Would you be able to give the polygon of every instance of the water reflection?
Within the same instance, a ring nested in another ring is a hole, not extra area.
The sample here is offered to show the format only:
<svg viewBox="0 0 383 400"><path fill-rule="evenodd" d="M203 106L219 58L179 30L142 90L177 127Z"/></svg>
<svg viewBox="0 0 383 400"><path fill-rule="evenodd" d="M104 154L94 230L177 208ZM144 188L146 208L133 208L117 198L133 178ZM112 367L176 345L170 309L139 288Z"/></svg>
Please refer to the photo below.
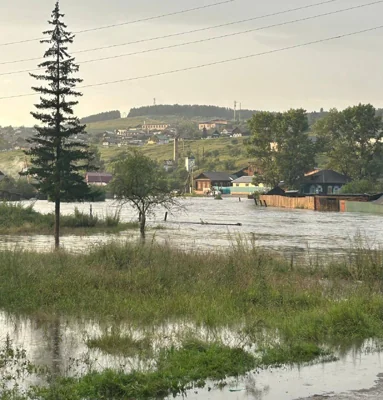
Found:
<svg viewBox="0 0 383 400"><path fill-rule="evenodd" d="M154 227L161 225L164 229L151 231L148 236L161 243L170 243L181 248L197 248L203 250L224 249L233 244L239 239L247 241L255 241L256 245L285 252L289 254L299 254L305 252L339 255L349 248L356 235L361 235L369 247L375 248L383 246L382 217L373 215L353 213L323 213L311 211L255 207L254 202L250 200L239 201L234 198L227 198L219 202L209 198L190 198L182 200L186 211L179 211L169 217L167 222L163 222L164 210L159 210L149 220L149 226ZM116 235L107 235L101 234L83 237L79 241L77 237L62 237L62 244L67 250L81 252L97 244L117 240L122 242L138 240L138 232L129 231ZM53 237L44 235L22 236L0 235L0 248L12 248L16 246L46 251L53 248ZM102 216L112 213L119 206L114 201L108 201L104 203L92 203L93 213ZM84 212L89 212L90 203L72 204L62 204L62 214L72 214L75 206ZM137 221L136 211L128 206L123 206L121 216L124 221ZM34 206L36 210L44 213L53 212L53 204L43 201L37 201ZM197 225L200 220L213 223L243 224L241 226L227 226Z"/></svg>
<svg viewBox="0 0 383 400"><path fill-rule="evenodd" d="M372 341L356 343L347 349L343 348L338 352L340 357L338 362L297 367L269 368L251 373L242 378L229 380L227 385L222 390L214 389L213 383L208 383L206 389L191 391L188 395L188 399L229 399L286 400L333 392L340 392L372 387L378 373L382 372L383 367L378 345ZM7 335L11 337L15 345L24 348L30 361L41 366L47 366L53 375L76 375L83 374L91 370L102 370L106 368L112 368L128 372L134 369L146 369L154 366L149 361L144 361L137 358L107 355L97 350L90 350L86 345L87 339L97 337L104 333L110 333L111 326L107 323L101 324L94 321L85 321L56 318L50 321L17 317L0 312L0 342L4 341ZM246 342L244 337L239 333L224 329L211 330L189 323L175 324L137 329L124 323L119 326L120 332L139 338L149 334L153 341L153 347L157 349L178 342L187 333L206 341L219 340L230 346L243 346ZM23 384L37 383L27 379Z"/></svg>

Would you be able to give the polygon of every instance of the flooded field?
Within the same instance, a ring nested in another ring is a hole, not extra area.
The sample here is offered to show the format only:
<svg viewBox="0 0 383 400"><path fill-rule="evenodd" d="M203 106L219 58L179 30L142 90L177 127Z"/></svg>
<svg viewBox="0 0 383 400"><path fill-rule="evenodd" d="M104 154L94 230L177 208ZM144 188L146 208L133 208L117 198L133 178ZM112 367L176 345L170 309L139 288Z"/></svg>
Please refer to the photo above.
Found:
<svg viewBox="0 0 383 400"><path fill-rule="evenodd" d="M370 248L383 248L382 217L355 213L324 213L302 210L293 210L255 207L253 200L230 198L219 201L209 198L190 198L181 200L184 209L171 214L164 223L164 209L149 218L148 239L185 249L214 250L223 252L238 242L251 243L289 255L320 255L324 257L343 257L349 248L360 240ZM12 346L26 351L26 356L33 364L46 369L51 374L63 376L78 376L93 370L101 371L107 368L128 372L153 368L153 360L149 358L144 360L135 355L130 357L107 354L98 349L88 347L88 341L111 332L112 326L120 333L137 339L151 337L151 346L155 350L179 343L187 334L206 342L217 340L227 346L245 348L252 351L241 330L213 329L178 321L159 326L142 327L132 326L125 322L115 323L59 317L46 320L45 316L30 318L21 317L0 311L0 346L9 340ZM340 399L352 398L375 399L374 393L363 391L365 398L348 392L373 387L383 371L380 343L365 341L339 349L331 348L339 359L334 362L257 370L237 379L228 379L225 387L218 389L213 382L207 382L206 388L192 390L187 394L188 399L217 400L253 400L306 399L346 392ZM138 239L138 231L127 231L117 235L67 236L62 238L62 245L70 252L84 252L101 243L112 241L134 241ZM53 235L32 235L28 236L0 236L0 248L23 248L49 252L53 247ZM114 213L120 208L113 200L102 203L62 204L62 214L72 214L75 207L84 212L91 212L100 216ZM23 386L44 382L45 378L41 375L19 377L15 380ZM122 221L137 221L136 211L125 205L121 210ZM53 212L53 203L39 201L34 204L35 211L46 213Z"/></svg>
<svg viewBox="0 0 383 400"><path fill-rule="evenodd" d="M249 373L246 377L238 379L227 379L227 385L222 389L196 389L187 394L189 399L216 400L214 399L291 400L317 395L327 395L372 387L379 373L383 372L383 361L381 355L376 349L377 344L371 341L363 342L336 352L340 359L336 362L294 367L270 368ZM90 349L85 345L88 340L108 331L109 327L92 321L59 320L47 322L43 322L36 319L16 318L0 312L0 341L3 342L7 336L12 338L13 345L25 349L27 357L33 364L48 368L51 373L69 376L73 376L93 370L102 370L106 368L112 368L129 372L135 369L147 369L151 367L151 361L141 361L135 357L126 357L107 355L98 350ZM243 346L243 338L236 333L226 330L211 330L191 324L170 324L165 326L138 329L122 325L120 331L136 337L147 335L153 337L153 347L165 347L171 342L177 342L186 332L204 340L219 339L228 346ZM27 377L22 383L26 386L37 382ZM214 388L214 383L208 383L207 387ZM39 382L44 383L42 378Z"/></svg>
<svg viewBox="0 0 383 400"><path fill-rule="evenodd" d="M181 201L184 209L169 216L168 222L164 223L164 210L158 210L157 214L149 218L149 227L160 227L162 228L149 231L148 237L161 243L168 243L183 248L197 248L203 250L227 248L238 240L247 241L255 241L256 245L293 254L299 254L306 251L335 256L342 253L353 244L357 236L362 237L366 245L372 248L383 246L382 224L383 216L353 213L325 213L312 211L255 207L253 201L244 199L240 202L238 198L226 198L222 201L217 201L211 198L189 198ZM83 251L93 245L114 240L129 241L138 239L138 232L130 231L115 235L96 235L82 238L66 236L62 238L62 243L65 248L72 251ZM53 245L53 237L44 235L29 236L0 236L0 246L4 248L17 246L36 249L42 251L50 250ZM112 201L92 204L93 213L102 216L113 213L118 209L118 204ZM90 203L71 204L62 204L62 213L71 214L76 206L82 211L89 212ZM128 206L124 206L121 211L122 221L137 221L136 212ZM53 212L53 204L43 201L36 201L34 209L44 213ZM242 224L242 226L231 226L203 225L200 221L218 224Z"/></svg>

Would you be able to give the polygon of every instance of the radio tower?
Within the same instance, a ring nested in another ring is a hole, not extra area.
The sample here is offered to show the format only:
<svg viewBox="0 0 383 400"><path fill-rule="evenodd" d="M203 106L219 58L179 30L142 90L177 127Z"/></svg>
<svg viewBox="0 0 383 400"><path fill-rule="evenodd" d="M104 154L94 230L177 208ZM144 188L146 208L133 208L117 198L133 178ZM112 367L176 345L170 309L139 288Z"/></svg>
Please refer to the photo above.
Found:
<svg viewBox="0 0 383 400"><path fill-rule="evenodd" d="M234 121L236 121L236 115L237 101L234 101Z"/></svg>
<svg viewBox="0 0 383 400"><path fill-rule="evenodd" d="M153 105L156 106L156 98L154 98L153 101Z"/></svg>

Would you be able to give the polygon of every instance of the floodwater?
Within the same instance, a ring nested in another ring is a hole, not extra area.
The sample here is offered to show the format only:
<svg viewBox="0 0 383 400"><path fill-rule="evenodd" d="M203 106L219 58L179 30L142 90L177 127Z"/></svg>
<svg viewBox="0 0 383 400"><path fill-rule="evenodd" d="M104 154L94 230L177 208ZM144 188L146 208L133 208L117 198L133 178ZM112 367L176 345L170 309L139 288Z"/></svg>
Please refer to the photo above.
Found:
<svg viewBox="0 0 383 400"><path fill-rule="evenodd" d="M335 256L343 253L352 246L357 237L363 238L365 244L372 248L383 247L383 216L354 213L330 213L313 211L256 207L252 200L227 197L220 201L209 198L189 198L180 200L183 210L178 210L168 217L168 222L164 222L164 210L158 210L156 214L149 218L148 225L153 228L159 226L163 229L153 229L148 232L148 238L161 243L166 243L186 249L195 248L202 250L223 250L239 241L254 241L256 245L285 252L289 254L297 254L310 252ZM138 231L128 231L115 235L98 234L81 238L70 236L62 237L62 246L70 251L81 252L89 249L94 245L107 242L111 240L130 241L138 239ZM22 247L44 251L53 249L53 236L44 235L13 236L0 236L0 247ZM82 211L89 212L91 205L94 214L101 216L114 213L119 207L115 201L108 201L104 203L94 203L62 204L62 214L71 214L76 206ZM122 221L137 221L137 213L130 206L126 205L121 209ZM35 210L45 213L53 212L53 204L45 201L37 201L34 206ZM229 224L221 226L201 224L201 221L216 224ZM231 226L238 223L242 226Z"/></svg>
<svg viewBox="0 0 383 400"><path fill-rule="evenodd" d="M219 400L292 400L317 395L325 395L372 387L379 373L383 373L383 360L372 340L351 347L339 353L339 361L298 367L269 368L250 373L245 378L227 380L228 385L221 390L196 389L188 392L188 399ZM101 325L93 321L60 320L47 322L24 318L16 318L0 312L0 345L9 334L15 347L20 347L26 350L27 358L36 365L45 366L55 373L71 376L91 370L101 370L107 368L115 368L128 372L134 368L151 368L151 363L132 358L118 357L104 354L97 350L90 350L86 345L86 341L110 330L107 324ZM127 333L136 338L148 335L153 338L154 347L165 346L171 342L177 343L183 333L192 333L203 340L218 338L227 345L236 346L243 344L243 338L227 330L213 332L201 327L196 327L191 324L179 325L169 324L165 326L147 328L143 330L132 328L128 326L121 326L121 333ZM24 387L37 381L27 377L22 383ZM211 382L208 386L215 387Z"/></svg>
<svg viewBox="0 0 383 400"><path fill-rule="evenodd" d="M164 222L164 209L149 218L148 239L186 249L215 250L224 251L238 242L254 242L258 246L276 250L285 254L319 254L323 256L340 257L355 243L356 238L363 238L364 244L372 248L383 248L382 216L353 213L323 213L311 211L256 207L251 199L225 198L220 202L211 198L188 198L180 200L184 209L175 212ZM368 342L354 347L340 355L340 360L336 362L306 366L258 371L238 380L231 380L223 390L198 390L188 393L188 399L217 400L242 400L246 399L271 400L307 398L316 395L326 395L373 387L378 375L383 372L383 365L380 351L368 351L372 344ZM87 347L86 343L88 339L110 331L110 325L97 322L59 319L55 323L11 316L0 312L0 346L8 335L15 345L26 350L28 358L35 364L45 366L55 373L73 375L84 373L90 368L100 370L110 367L129 371L133 368L149 368L151 364L138 359L112 356ZM176 324L139 330L123 325L122 331L138 338L149 334L154 340L154 346L159 347L175 342L184 329L205 340L218 336L224 343L232 346L241 344L242 338L228 331L212 332L199 327L180 325ZM116 240L123 242L138 240L138 232L129 231L114 235L101 234L82 237L64 236L61 244L69 251L84 252L101 243ZM23 248L47 251L53 248L53 237L45 235L0 236L0 248ZM101 217L115 212L119 205L113 201L102 203L62 204L62 214L72 214L75 206L81 211L88 212L91 204L93 212ZM137 221L137 214L130 206L124 206L121 210L122 221ZM34 205L35 210L45 213L53 212L53 204L38 200ZM223 225L200 224L200 221ZM26 378L25 385L33 383ZM241 226L232 226L240 222Z"/></svg>

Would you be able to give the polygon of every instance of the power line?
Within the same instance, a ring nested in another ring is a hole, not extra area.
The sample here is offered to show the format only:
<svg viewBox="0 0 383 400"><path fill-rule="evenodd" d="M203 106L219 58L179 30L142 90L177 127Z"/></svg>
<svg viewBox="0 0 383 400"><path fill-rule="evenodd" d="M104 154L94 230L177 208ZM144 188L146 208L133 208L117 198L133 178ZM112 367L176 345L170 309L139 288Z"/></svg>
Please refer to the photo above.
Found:
<svg viewBox="0 0 383 400"><path fill-rule="evenodd" d="M327 4L332 3L339 1L340 0L327 0L321 2L294 8L289 9L277 12L254 17L237 21L216 25L208 27L191 30L177 33L145 39L138 40L134 41L100 47L81 50L72 52L72 54L77 54L90 52L125 46L135 44L147 42L176 37L188 34L196 33L210 30L234 25L275 16L289 13L310 8L316 7ZM0 65L12 64L25 62L32 61L37 61L43 59L40 57L34 58L24 59L11 61L1 62Z"/></svg>
<svg viewBox="0 0 383 400"><path fill-rule="evenodd" d="M187 42L150 49L129 53L125 53L112 56L98 58L79 62L79 65L108 60L121 58L136 55L143 54L180 47L186 46L188 45L202 43L224 38L237 36L258 31L292 24L315 19L327 16L341 13L374 5L383 3L383 0L380 0L369 3L324 13L302 18L270 25L233 33L213 37ZM30 69L0 73L0 76L9 75L39 71L40 67L35 69Z"/></svg>
<svg viewBox="0 0 383 400"><path fill-rule="evenodd" d="M206 67L229 63L231 62L244 60L261 56L290 50L330 41L352 36L381 29L383 28L383 24L375 27L339 35L317 40L281 48L234 58L194 66L156 73L137 77L121 79L119 80L87 85L79 86L78 89L81 89L95 87L104 86L131 81L135 81L155 77L193 70L201 69ZM36 93L29 93L27 94L23 94L11 96L0 97L1 100L25 97L29 97L37 95Z"/></svg>
<svg viewBox="0 0 383 400"><path fill-rule="evenodd" d="M163 18L182 14L205 9L233 2L237 0L225 0L218 2L209 4L202 6L196 7L174 12L169 13L135 20L114 24L87 29L83 30L75 31L74 34L80 34L88 32L103 30L132 24L150 21ZM35 38L23 40L4 43L0 43L0 47L26 43L42 40L46 38Z"/></svg>

